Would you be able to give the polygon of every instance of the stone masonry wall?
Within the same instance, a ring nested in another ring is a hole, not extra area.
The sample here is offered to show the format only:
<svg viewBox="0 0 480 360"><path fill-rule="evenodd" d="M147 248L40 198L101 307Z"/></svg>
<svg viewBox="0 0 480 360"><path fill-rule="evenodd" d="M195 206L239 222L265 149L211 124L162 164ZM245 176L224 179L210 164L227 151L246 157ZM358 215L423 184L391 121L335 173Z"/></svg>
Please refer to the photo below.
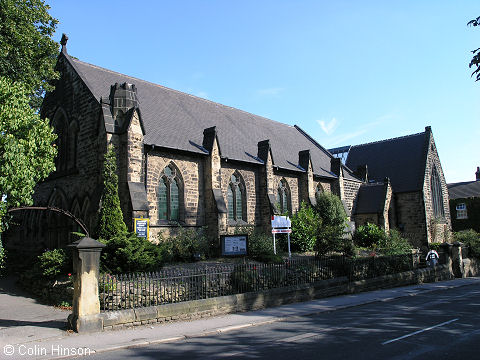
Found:
<svg viewBox="0 0 480 360"><path fill-rule="evenodd" d="M241 175L245 188L246 210L246 221L248 224L255 225L256 220L260 219L260 213L258 209L257 196L258 180L257 182L258 171L259 167L250 167L245 165L222 162L221 174L222 180L222 193L227 207L228 209L228 199L227 192L231 177L236 171Z"/></svg>
<svg viewBox="0 0 480 360"><path fill-rule="evenodd" d="M299 180L298 176L292 175L288 173L285 173L277 171L274 176L274 180L275 188L274 195L277 196L278 190L277 190L281 180L284 179L287 181L290 190L291 208L292 214L296 213L298 210L301 202L299 190Z"/></svg>
<svg viewBox="0 0 480 360"><path fill-rule="evenodd" d="M323 179L321 180L314 181L314 189L317 189L318 187L319 184L323 190L323 191L328 192L332 192L332 185L330 181L324 180Z"/></svg>
<svg viewBox="0 0 480 360"><path fill-rule="evenodd" d="M149 213L152 239L162 230L169 232L172 225L164 224L160 224L158 220L158 196L157 191L159 182L164 168L170 164L177 168L183 185L183 189L179 188L183 195L183 212L181 205L180 220L187 226L191 226L200 227L205 225L204 217L204 194L203 181L199 181L203 176L203 158L178 154L160 150L153 150L148 153L147 164L147 197L149 204Z"/></svg>
<svg viewBox="0 0 480 360"><path fill-rule="evenodd" d="M422 192L409 192L407 193L396 193L395 198L397 222L399 228L407 239L411 242L414 247L420 247L424 245L426 237L426 230L425 213Z"/></svg>
<svg viewBox="0 0 480 360"><path fill-rule="evenodd" d="M433 135L431 135L428 148L423 189L426 216L427 238L428 242L443 242L449 238L449 233L451 230L451 219L450 214L448 190L445 178L434 140ZM443 205L445 216L444 218L435 218L433 211L431 188L431 180L432 172L434 167L436 168L440 179L442 189Z"/></svg>
<svg viewBox="0 0 480 360"><path fill-rule="evenodd" d="M100 107L75 71L68 63L65 58L61 56L57 65L57 70L62 75L57 83L55 91L46 95L42 108L41 115L53 121L56 112L64 112L66 119L67 127L78 125L75 159L75 166L69 166L65 171L52 173L45 181L37 185L33 196L34 204L40 206L51 205L58 206L73 213L81 218L91 233L95 224L99 197L95 196L102 185L101 176L101 170L103 155L106 149L105 134L101 132L99 127ZM23 238L18 238L13 241L21 240L22 248L28 247L30 242L34 247L53 246L56 244L49 244L49 229L55 228L61 244L65 244L71 241L70 231L78 230L73 222L67 219L42 212L34 215L32 211L29 217L35 217L27 233L23 232ZM61 224L53 224L58 220ZM75 144L69 142L70 147Z"/></svg>
<svg viewBox="0 0 480 360"><path fill-rule="evenodd" d="M352 181L347 179L343 179L344 197L345 202L350 213L353 214L353 209L355 208L357 197L358 199L358 194L360 187L362 183L360 182Z"/></svg>

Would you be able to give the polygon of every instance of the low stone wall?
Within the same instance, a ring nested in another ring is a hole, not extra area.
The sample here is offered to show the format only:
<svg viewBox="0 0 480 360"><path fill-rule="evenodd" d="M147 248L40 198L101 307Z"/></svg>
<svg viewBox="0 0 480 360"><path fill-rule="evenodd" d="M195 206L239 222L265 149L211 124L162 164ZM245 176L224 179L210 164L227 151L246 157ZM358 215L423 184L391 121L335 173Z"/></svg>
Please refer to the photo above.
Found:
<svg viewBox="0 0 480 360"><path fill-rule="evenodd" d="M448 266L442 265L432 269L421 269L359 281L351 282L345 277L328 280L306 285L280 288L253 293L248 293L184 302L134 309L104 312L100 314L104 329L110 329L155 323L160 323L181 320L192 320L215 315L253 310L282 305L284 304L360 292L430 282L452 279L453 276Z"/></svg>
<svg viewBox="0 0 480 360"><path fill-rule="evenodd" d="M462 277L472 277L479 276L480 274L480 262L478 259L472 258L464 258L463 261L463 272Z"/></svg>

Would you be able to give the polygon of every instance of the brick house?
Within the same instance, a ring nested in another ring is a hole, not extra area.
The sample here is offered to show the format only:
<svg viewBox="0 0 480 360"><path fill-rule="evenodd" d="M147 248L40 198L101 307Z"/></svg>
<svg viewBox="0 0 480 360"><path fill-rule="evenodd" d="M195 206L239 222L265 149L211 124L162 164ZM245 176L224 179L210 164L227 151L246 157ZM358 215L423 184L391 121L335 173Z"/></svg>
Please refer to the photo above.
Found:
<svg viewBox="0 0 480 360"><path fill-rule="evenodd" d="M458 231L470 229L480 232L480 167L477 167L476 176L476 181L471 181L447 184L448 187L450 208L452 216L452 227L453 231Z"/></svg>
<svg viewBox="0 0 480 360"><path fill-rule="evenodd" d="M101 169L108 144L114 144L117 150L120 200L126 224L132 229L134 217L150 218L150 240L154 241L159 233L174 234L180 226L199 230L206 229L208 237L219 239L220 235L234 233L239 227L248 226L270 230L271 214L297 211L302 201L314 203L316 193L326 191L333 192L341 198L351 221L362 222L374 213L378 222L387 229L399 223L405 232L415 232L431 239L430 221L432 212L430 182L433 166L444 188L443 174L430 130L423 135L421 164L424 173L423 184L419 178L418 188L403 188L391 171L376 173L374 163L368 161L369 177L357 175L346 166L299 127L284 124L256 115L89 64L68 55L65 36L55 69L61 74L54 91L46 95L42 106L41 115L50 119L58 137L57 144L59 152L56 161L56 171L36 188L34 199L36 205L60 207L81 218L91 231L95 228L103 185ZM22 226L11 230L8 246L27 248L33 251L45 248L63 247L70 242L70 232L79 230L67 218L51 213L30 211L24 214ZM368 179L384 180L388 175L391 180L376 185L368 183ZM448 205L445 211L444 226L450 227ZM410 211L415 215L411 220Z"/></svg>
<svg viewBox="0 0 480 360"><path fill-rule="evenodd" d="M357 207L353 210L357 227L367 222L375 222L386 229L390 227L397 228L417 247L425 246L427 242L443 242L448 238L451 228L450 212L448 202L448 191L441 164L431 129L428 125L424 132L397 138L353 146L344 147L330 150L337 156L344 158L346 166L353 171L356 176L365 182L360 189Z"/></svg>

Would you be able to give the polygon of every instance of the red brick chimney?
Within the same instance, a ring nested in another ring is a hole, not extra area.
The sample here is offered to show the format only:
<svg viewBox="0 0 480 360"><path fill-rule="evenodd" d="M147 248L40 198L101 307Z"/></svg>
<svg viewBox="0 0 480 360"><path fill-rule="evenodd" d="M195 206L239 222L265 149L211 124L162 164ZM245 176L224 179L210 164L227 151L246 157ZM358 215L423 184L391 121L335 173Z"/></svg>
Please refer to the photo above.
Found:
<svg viewBox="0 0 480 360"><path fill-rule="evenodd" d="M480 181L480 167L477 167L477 170L475 174L476 176L476 181Z"/></svg>

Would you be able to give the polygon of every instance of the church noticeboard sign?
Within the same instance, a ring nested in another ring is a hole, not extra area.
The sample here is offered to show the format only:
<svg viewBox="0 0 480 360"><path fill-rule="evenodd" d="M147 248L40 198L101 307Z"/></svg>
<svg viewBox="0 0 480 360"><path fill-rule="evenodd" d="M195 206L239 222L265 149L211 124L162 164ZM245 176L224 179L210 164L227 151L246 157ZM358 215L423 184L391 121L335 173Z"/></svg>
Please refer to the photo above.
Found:
<svg viewBox="0 0 480 360"><path fill-rule="evenodd" d="M238 256L247 255L248 235L221 235L222 249L222 256Z"/></svg>
<svg viewBox="0 0 480 360"><path fill-rule="evenodd" d="M148 240L149 238L149 219L147 218L135 218L134 221L134 231L138 237L142 237Z"/></svg>

